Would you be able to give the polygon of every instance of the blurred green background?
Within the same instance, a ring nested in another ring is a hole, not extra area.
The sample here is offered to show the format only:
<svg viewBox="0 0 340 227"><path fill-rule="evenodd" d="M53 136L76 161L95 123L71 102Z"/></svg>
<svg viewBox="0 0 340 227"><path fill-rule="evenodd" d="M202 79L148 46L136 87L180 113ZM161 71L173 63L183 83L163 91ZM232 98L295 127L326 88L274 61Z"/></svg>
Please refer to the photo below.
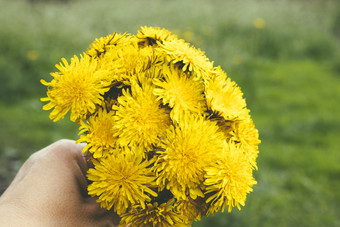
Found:
<svg viewBox="0 0 340 227"><path fill-rule="evenodd" d="M115 32L134 34L143 25L164 27L205 51L207 56L226 71L231 78L241 86L262 141L258 161L258 171L254 173L258 182L241 211L234 209L230 214L222 213L204 219L192 226L340 226L340 145L339 140L340 118L340 14L340 1L320 0L275 0L245 0L241 1L231 0L126 0L122 1L98 0L58 0L0 0L0 194L4 191L25 159L32 153L60 138L77 139L77 126L66 119L53 124L48 117L49 112L43 111L39 98L45 96L46 88L40 84L39 79L51 80L50 72L56 71L55 64L59 63L61 57L69 58L73 55L82 53L94 39Z"/></svg>

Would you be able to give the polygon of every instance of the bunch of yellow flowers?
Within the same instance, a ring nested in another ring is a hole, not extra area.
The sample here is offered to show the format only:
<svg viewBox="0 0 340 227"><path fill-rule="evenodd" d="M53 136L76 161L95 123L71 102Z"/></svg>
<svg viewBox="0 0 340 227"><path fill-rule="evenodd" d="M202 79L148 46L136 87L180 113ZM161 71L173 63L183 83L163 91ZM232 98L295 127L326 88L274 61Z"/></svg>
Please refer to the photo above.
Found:
<svg viewBox="0 0 340 227"><path fill-rule="evenodd" d="M51 73L52 82L41 81L47 88L47 97L40 100L49 102L43 106L43 110L52 110L49 117L55 121L63 118L70 110L70 120L81 125L78 143L86 142L83 152L88 155L88 161L92 163L87 175L89 181L88 192L90 196L96 196L102 207L115 212L122 217L120 226L189 226L203 216L213 214L228 207L229 212L235 207L244 206L246 197L256 182L253 177L253 170L257 169L256 160L258 153L259 137L240 89L219 66L215 67L203 52L164 29L153 27L142 27L135 35L115 33L95 40L82 55L71 58L70 62L63 58L61 63L56 66L59 72Z"/></svg>

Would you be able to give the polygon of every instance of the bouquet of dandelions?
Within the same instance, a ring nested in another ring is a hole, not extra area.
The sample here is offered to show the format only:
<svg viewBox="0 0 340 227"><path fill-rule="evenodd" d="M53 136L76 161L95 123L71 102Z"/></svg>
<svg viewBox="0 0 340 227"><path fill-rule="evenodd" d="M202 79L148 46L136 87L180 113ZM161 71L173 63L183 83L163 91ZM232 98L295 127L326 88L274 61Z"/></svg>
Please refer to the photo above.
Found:
<svg viewBox="0 0 340 227"><path fill-rule="evenodd" d="M55 121L61 120L70 109L70 120L80 124L80 137L77 142L86 142L83 152L88 154L88 161L92 163L87 175L89 182L88 191L89 195L98 197L97 201L106 209L111 209L121 217L121 225L140 226L190 226L193 221L228 208L229 213L233 207L244 206L247 194L252 191L252 186L256 183L251 172L256 168L259 139L241 90L226 74L220 67L214 67L203 52L164 29L142 26L137 35L121 34L116 33L95 40L85 53L68 61L62 57L62 63L56 66L59 72L51 73L53 78L51 82L41 81L47 88L47 97L40 99L48 102L42 109L47 110L53 109L49 117Z"/></svg>

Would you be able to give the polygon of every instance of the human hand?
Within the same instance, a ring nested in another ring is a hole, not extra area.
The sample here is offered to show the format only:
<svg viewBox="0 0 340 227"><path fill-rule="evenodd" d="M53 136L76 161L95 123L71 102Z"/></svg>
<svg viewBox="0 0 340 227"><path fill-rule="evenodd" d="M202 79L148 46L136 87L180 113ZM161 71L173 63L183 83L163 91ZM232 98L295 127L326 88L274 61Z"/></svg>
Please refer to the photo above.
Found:
<svg viewBox="0 0 340 227"><path fill-rule="evenodd" d="M95 198L88 197L87 188L86 172L88 168L86 161L81 152L84 145L78 144L71 140L61 140L31 155L29 159L22 166L12 183L0 198L0 226L116 226L119 222L119 217L111 211L100 208Z"/></svg>

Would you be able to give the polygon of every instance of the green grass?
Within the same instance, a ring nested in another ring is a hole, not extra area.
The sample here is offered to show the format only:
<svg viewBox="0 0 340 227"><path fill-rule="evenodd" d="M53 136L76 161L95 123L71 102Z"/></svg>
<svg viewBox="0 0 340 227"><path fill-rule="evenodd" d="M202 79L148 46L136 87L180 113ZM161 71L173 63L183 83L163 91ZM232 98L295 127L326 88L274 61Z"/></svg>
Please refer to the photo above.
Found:
<svg viewBox="0 0 340 227"><path fill-rule="evenodd" d="M339 111L340 86L340 5L335 1L260 1L250 0L240 1L204 0L172 1L107 1L71 1L64 3L52 0L33 4L23 1L10 1L0 0L0 16L0 52L0 85L0 192L7 186L24 160L33 152L60 138L77 139L77 125L69 123L68 119L55 123L50 121L47 112L41 110L39 98L45 96L45 88L38 82L42 78L50 81L49 73L55 70L54 65L63 57L69 58L84 51L95 38L109 34L115 31L135 33L138 28L145 25L165 27L205 51L208 57L223 68L241 87L262 141L258 161L259 170L254 173L258 183L240 211L235 209L230 213L220 213L212 217L204 218L194 226L340 226L339 206L340 202L340 157L338 140L340 127ZM266 23L263 29L254 28L253 22L257 18L263 18ZM36 58L27 56L33 52Z"/></svg>

